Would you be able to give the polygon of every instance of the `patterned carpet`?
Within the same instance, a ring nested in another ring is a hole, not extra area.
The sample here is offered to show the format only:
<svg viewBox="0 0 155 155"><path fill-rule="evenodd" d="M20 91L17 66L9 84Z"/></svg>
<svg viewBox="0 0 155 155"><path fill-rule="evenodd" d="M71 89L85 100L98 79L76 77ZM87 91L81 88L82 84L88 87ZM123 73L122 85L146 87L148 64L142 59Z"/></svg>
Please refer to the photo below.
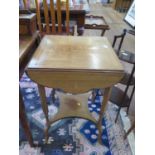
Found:
<svg viewBox="0 0 155 155"><path fill-rule="evenodd" d="M49 137L48 144L44 144L45 140L43 130L45 123L45 118L41 108L40 98L38 92L37 86L24 74L20 82L22 92L26 110L28 119L33 137L35 143L38 144L38 148L32 148L29 146L22 128L21 125L19 130L20 144L20 155L132 155L131 150L128 141L123 139L124 134L124 130L122 124L121 119L118 120L117 124L113 123L115 118L117 109L113 104L109 103L104 117L102 121L102 130L103 128L102 139L103 145L100 145L97 140L98 131L95 124L89 121L82 119L66 119L58 121L51 126L49 130ZM101 102L103 98L98 90L98 92L95 103L91 104L91 95L88 101L88 106L90 111L95 118L98 119L98 114L100 110ZM58 109L60 103L58 97L55 102L56 103L52 103L51 96L51 89L46 89L47 100L49 109L50 117L52 117L57 113Z"/></svg>

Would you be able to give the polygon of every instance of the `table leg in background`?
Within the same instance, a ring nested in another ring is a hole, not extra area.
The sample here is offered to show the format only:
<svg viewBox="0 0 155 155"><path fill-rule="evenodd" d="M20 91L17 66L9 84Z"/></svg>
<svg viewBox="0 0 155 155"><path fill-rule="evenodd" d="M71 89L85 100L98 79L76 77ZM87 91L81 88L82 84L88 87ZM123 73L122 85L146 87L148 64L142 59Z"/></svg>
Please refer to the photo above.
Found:
<svg viewBox="0 0 155 155"><path fill-rule="evenodd" d="M19 92L19 116L20 122L24 130L26 136L31 147L33 147L34 146L33 141L32 135L30 129L29 125L28 124L27 118L26 117L25 108L21 92Z"/></svg>

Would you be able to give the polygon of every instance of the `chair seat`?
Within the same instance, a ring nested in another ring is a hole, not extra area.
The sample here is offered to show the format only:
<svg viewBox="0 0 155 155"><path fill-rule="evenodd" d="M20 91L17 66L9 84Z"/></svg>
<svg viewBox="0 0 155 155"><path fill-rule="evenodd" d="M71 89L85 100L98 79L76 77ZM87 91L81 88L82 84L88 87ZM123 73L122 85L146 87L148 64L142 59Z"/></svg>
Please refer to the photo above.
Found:
<svg viewBox="0 0 155 155"><path fill-rule="evenodd" d="M119 55L119 59L129 63L134 64L135 62L135 54L131 52L123 50L122 50Z"/></svg>
<svg viewBox="0 0 155 155"><path fill-rule="evenodd" d="M112 87L111 95L109 99L110 101L120 107L128 107L130 103L130 100L127 94L125 97L125 99L122 105L122 100L124 93L124 91L119 88L115 86Z"/></svg>
<svg viewBox="0 0 155 155"><path fill-rule="evenodd" d="M124 85L127 85L129 80L129 78L131 74L130 74L126 72L125 72L124 76L120 82L118 82ZM135 77L132 77L132 79L129 85L134 85L135 83Z"/></svg>

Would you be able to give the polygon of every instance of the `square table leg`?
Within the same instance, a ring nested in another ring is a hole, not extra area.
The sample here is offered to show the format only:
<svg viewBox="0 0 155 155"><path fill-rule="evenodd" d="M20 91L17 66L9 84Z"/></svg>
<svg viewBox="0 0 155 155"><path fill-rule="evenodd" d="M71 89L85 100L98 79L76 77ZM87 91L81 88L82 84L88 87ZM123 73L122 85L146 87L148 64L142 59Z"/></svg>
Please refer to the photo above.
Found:
<svg viewBox="0 0 155 155"><path fill-rule="evenodd" d="M42 108L46 119L46 124L45 129L44 133L45 131L45 143L47 143L48 139L48 130L50 126L49 121L48 114L49 110L48 112L48 106L46 100L46 95L45 88L42 86L38 84L38 88L40 96Z"/></svg>
<svg viewBox="0 0 155 155"><path fill-rule="evenodd" d="M102 143L102 121L103 115L106 109L106 108L109 98L111 90L109 86L108 88L105 88L104 94L104 98L102 104L99 116L99 119L97 123L97 127L99 131L98 140L101 145ZM46 119L46 124L47 122L45 130L45 141L47 144L48 138L48 130L50 126L50 124L48 116L48 107L46 101L45 88L42 86L38 84L38 86L40 94L43 111L45 115Z"/></svg>
<svg viewBox="0 0 155 155"><path fill-rule="evenodd" d="M99 143L102 144L102 120L104 113L106 109L106 108L109 98L111 90L111 88L109 87L107 88L105 88L104 95L102 103L100 112L99 117L99 119L97 125L99 131L98 140Z"/></svg>
<svg viewBox="0 0 155 155"><path fill-rule="evenodd" d="M39 93L40 95L42 108L45 115L46 120L47 124L49 122L48 113L48 108L46 100L46 96L45 89L44 87L38 84Z"/></svg>

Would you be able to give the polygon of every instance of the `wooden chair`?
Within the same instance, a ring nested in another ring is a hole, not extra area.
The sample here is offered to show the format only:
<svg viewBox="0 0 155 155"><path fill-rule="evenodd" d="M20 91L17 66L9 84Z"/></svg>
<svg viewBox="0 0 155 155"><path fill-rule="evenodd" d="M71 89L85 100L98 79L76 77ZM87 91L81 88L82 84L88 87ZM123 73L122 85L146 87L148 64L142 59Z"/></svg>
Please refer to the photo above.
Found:
<svg viewBox="0 0 155 155"><path fill-rule="evenodd" d="M44 11L45 23L42 23L40 16L40 9L39 5L38 0L35 0L36 4L37 16L39 31L43 34L56 34L65 35L63 34L69 35L73 35L74 33L74 26L70 27L69 20L69 0L65 0L67 1L63 4L59 1L61 0L57 0L56 7L56 11L57 19L56 21L55 12L54 4L53 0L50 0L50 4L48 5L46 0L43 0L43 7ZM66 23L62 23L61 10L62 6L64 10L62 11L66 11ZM50 18L51 16L51 20Z"/></svg>
<svg viewBox="0 0 155 155"><path fill-rule="evenodd" d="M126 70L123 78L120 82L121 84L126 85L125 91L123 91L119 88L114 86L112 90L111 97L110 96L110 101L117 105L119 108L116 117L115 122L117 121L120 111L122 107L127 107L127 113L128 113L130 105L131 100L133 96L135 89L135 80L134 76L135 68L135 54L129 51L123 50L122 49L121 50L124 39L127 34L135 35L135 31L134 30L130 30L124 29L122 34L120 35L114 36L114 40L112 46L115 47L116 43L118 40L119 38L119 42L118 47L115 51L119 58L121 60L128 63L133 65L133 67L131 73L127 73ZM130 97L127 94L128 91L130 86L133 86Z"/></svg>
<svg viewBox="0 0 155 155"><path fill-rule="evenodd" d="M135 62L135 54L129 51L127 51L123 49L123 50L121 49L122 47L123 42L126 35L129 34L133 35L133 36L135 35L135 31L133 30L128 30L124 29L122 34L120 35L118 35L114 36L114 38L112 46L114 49L120 60L124 61L130 64L133 64L134 66ZM125 73L125 74L123 78L120 82L122 84L127 85L127 84L129 80L130 74L126 72ZM118 47L116 50L115 47L116 43L118 40L119 38L119 42ZM134 77L132 77L131 82L130 84L133 85L134 83Z"/></svg>
<svg viewBox="0 0 155 155"><path fill-rule="evenodd" d="M134 69L135 61L135 54L129 51L123 49L123 50L121 49L122 47L123 42L125 37L127 34L131 34L131 35L135 36L135 32L134 30L130 30L124 29L122 34L120 35L118 35L114 36L114 38L112 46L114 49L120 60L121 60L128 63L133 65L133 69L132 70ZM126 72L125 73L125 74L123 78L120 82L121 84L128 85L129 83L129 78L131 74L130 74ZM134 81L134 76L132 76L132 78L130 82L130 85L133 85L135 80ZM118 40L119 39L118 47L116 50L115 47L116 43Z"/></svg>
<svg viewBox="0 0 155 155"><path fill-rule="evenodd" d="M114 36L114 40L112 45L113 47L114 48L119 38L118 48L116 49L114 49L120 60L124 61L133 65L133 67L131 73L128 73L126 70L124 76L120 82L119 83L124 85L126 86L125 91L121 91L123 90L118 87L114 86L113 87L111 93L111 95L109 99L111 102L115 104L119 107L118 110L115 121L116 122L118 118L121 108L127 107L127 115L129 110L130 105L135 89L135 80L134 76L135 68L135 54L131 52L124 50L121 49L124 39L127 33L132 34L130 35L135 35L135 32L132 30L128 30L124 29L122 34L120 35ZM94 90L92 94L92 101L94 102L97 94L96 90ZM130 95L127 95L128 91L130 86L133 86L133 88Z"/></svg>
<svg viewBox="0 0 155 155"><path fill-rule="evenodd" d="M131 52L124 50L121 49L124 39L127 34L131 34L131 35L135 36L135 32L134 30L130 30L124 29L122 34L120 35L118 35L114 36L114 38L113 42L112 47L115 49L116 53L121 60L124 61L128 62L129 63L134 64L135 62L135 54ZM119 42L118 47L116 50L115 47L116 43L118 40L119 38Z"/></svg>
<svg viewBox="0 0 155 155"><path fill-rule="evenodd" d="M117 86L113 86L111 92L111 94L109 100L110 101L116 105L118 106L118 111L116 115L115 122L117 122L118 118L121 108L125 108L126 106L127 110L127 114L128 114L131 101L134 94L135 88L135 80L133 76L135 71L135 64L133 68L132 67L132 72L126 76L126 73L125 76L119 83L124 84L122 85L126 85L126 87L124 91L118 87ZM97 90L94 90L92 94L92 102L94 102L97 94ZM133 86L132 90L130 95L127 95L130 86ZM103 96L104 92L104 90L102 93Z"/></svg>
<svg viewBox="0 0 155 155"><path fill-rule="evenodd" d="M37 1L39 0L35 0L36 8L37 20L37 24L39 31L42 37L43 36L46 34L59 35L74 35L74 26L70 26L69 21L69 0L65 0L67 1L64 3L63 3L59 0L57 0L56 5L55 7L54 2L54 0L50 0L49 2L50 2L48 5L47 0L43 0L43 3L41 4ZM62 20L62 11L64 12L65 10L66 18L65 22L62 21ZM27 5L27 1L25 0L23 0L25 10L26 9L28 9ZM44 17L41 16L42 12L43 12Z"/></svg>
<svg viewBox="0 0 155 155"><path fill-rule="evenodd" d="M127 115L129 110L130 105L135 89L135 85L134 81L131 80L135 79L133 77L135 69L135 64L134 66L131 73L129 77L129 79L126 79L127 83L121 83L121 80L120 83L126 85L125 91L124 91L121 89L115 86L112 88L111 95L109 99L111 102L115 104L119 107L118 110L115 120L115 122L117 122L118 118L121 108L125 108L126 106L127 110ZM131 86L133 86L130 96L127 94L129 90L130 85Z"/></svg>

